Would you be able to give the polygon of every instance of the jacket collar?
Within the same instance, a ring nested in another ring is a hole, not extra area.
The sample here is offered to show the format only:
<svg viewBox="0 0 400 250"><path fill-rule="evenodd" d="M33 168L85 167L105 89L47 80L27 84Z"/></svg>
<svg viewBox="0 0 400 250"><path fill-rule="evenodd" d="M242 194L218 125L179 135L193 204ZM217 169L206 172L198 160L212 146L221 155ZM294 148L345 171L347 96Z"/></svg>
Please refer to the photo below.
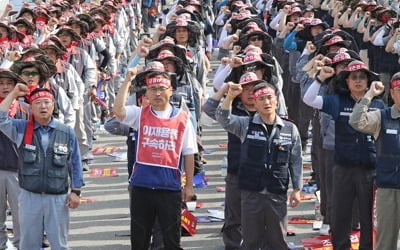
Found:
<svg viewBox="0 0 400 250"><path fill-rule="evenodd" d="M278 126L283 127L285 126L283 121L282 118L280 118L277 114L276 116L276 120L275 118L274 126ZM257 113L256 113L253 119L253 122L256 124L264 124L264 123L261 118L259 114Z"/></svg>

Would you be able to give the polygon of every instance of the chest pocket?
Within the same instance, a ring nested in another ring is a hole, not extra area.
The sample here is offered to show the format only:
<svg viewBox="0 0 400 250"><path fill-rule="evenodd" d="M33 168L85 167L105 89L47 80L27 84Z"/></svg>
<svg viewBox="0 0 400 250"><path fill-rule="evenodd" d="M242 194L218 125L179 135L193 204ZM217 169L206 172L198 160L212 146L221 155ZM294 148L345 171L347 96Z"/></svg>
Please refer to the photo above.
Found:
<svg viewBox="0 0 400 250"><path fill-rule="evenodd" d="M249 140L248 145L249 149L247 151L247 157L249 161L254 162L263 162L267 151L267 146L264 140L258 140L252 139L254 140Z"/></svg>
<svg viewBox="0 0 400 250"><path fill-rule="evenodd" d="M275 146L276 148L276 163L281 164L286 164L289 160L290 153L291 149L291 141L285 141Z"/></svg>
<svg viewBox="0 0 400 250"><path fill-rule="evenodd" d="M37 155L36 149L24 147L23 151L23 155L24 163L29 163L27 164L34 163L36 161Z"/></svg>
<svg viewBox="0 0 400 250"><path fill-rule="evenodd" d="M66 145L60 145L55 147L54 152L53 161L54 165L58 167L65 167L68 159L69 153L68 149Z"/></svg>

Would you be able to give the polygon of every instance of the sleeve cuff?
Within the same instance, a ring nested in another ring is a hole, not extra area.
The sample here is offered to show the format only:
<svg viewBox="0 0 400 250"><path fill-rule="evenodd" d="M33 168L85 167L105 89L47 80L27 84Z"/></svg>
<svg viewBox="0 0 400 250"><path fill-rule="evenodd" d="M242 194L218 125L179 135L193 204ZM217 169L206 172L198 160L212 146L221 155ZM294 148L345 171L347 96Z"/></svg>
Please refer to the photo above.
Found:
<svg viewBox="0 0 400 250"><path fill-rule="evenodd" d="M371 102L372 101L368 98L363 97L360 101L359 103L363 105L369 105Z"/></svg>

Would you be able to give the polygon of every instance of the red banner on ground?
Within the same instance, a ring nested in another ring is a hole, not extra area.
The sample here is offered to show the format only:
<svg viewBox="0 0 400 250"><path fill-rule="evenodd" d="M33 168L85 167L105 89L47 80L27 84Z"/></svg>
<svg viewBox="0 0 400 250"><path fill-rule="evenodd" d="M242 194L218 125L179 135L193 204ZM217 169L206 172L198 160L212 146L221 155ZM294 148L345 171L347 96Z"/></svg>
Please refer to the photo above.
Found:
<svg viewBox="0 0 400 250"><path fill-rule="evenodd" d="M316 221L314 217L295 217L291 218L288 222L290 224L311 224Z"/></svg>
<svg viewBox="0 0 400 250"><path fill-rule="evenodd" d="M333 250L333 248L331 240L331 236L316 236L312 238L301 239L302 242L305 250ZM351 250L354 250L359 249L359 243L360 233L358 232L353 232L350 237L351 243Z"/></svg>

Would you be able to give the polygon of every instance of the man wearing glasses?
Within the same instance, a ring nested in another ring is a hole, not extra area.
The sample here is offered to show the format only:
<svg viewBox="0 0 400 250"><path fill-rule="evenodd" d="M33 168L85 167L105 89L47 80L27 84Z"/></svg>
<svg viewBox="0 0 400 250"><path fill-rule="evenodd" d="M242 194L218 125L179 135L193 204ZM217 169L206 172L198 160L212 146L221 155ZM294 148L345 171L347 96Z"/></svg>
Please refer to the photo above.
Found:
<svg viewBox="0 0 400 250"><path fill-rule="evenodd" d="M172 95L172 86L170 73L155 71L146 75L144 80L147 88L146 96L149 100L150 105L142 108L135 105L125 106L128 91L132 81L136 76L138 68L131 68L117 95L114 105L114 111L116 116L121 122L126 124L138 131L136 161L134 165L130 179L131 191L131 249L148 249L155 219L157 216L162 232L165 249L182 249L180 245L180 218L182 201L190 201L194 195L193 186L194 156L197 151L196 136L193 127L190 123L190 114L186 111L172 106L169 102ZM182 189L182 172L186 173L186 184Z"/></svg>
<svg viewBox="0 0 400 250"><path fill-rule="evenodd" d="M0 129L19 149L21 165L18 175L21 189L18 200L21 238L19 249L23 250L40 249L42 245L43 233L46 232L52 249L68 249L69 208L73 209L79 207L81 188L84 184L83 181L81 159L76 137L72 128L58 121L52 117L55 104L54 96L50 90L37 87L29 96L32 115L28 121L21 119L12 119L8 117L9 109L16 98L29 94L29 87L19 82L15 87L0 105Z"/></svg>

